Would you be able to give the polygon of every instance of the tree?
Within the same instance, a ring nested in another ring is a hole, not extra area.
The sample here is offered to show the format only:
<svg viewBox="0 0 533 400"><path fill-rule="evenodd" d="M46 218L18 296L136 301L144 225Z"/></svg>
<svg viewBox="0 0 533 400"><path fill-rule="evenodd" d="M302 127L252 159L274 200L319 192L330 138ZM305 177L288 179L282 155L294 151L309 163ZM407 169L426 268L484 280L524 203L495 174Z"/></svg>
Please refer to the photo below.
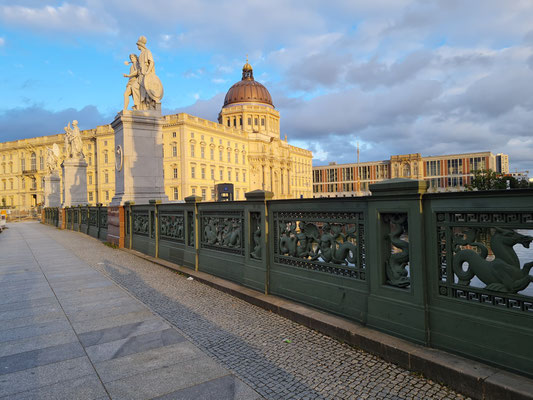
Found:
<svg viewBox="0 0 533 400"><path fill-rule="evenodd" d="M473 176L470 184L466 186L466 190L470 191L475 190L498 190L510 188L513 189L519 189L533 187L533 183L528 182L527 180L519 180L512 176L508 176L497 173L490 169L482 169L480 170L473 171Z"/></svg>

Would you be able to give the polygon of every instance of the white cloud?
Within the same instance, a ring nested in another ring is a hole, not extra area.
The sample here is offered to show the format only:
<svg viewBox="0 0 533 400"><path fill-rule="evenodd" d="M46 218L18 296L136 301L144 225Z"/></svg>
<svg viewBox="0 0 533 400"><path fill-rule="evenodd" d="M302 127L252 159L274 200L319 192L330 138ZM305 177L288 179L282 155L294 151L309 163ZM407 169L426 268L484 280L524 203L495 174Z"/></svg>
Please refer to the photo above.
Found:
<svg viewBox="0 0 533 400"><path fill-rule="evenodd" d="M5 44L5 39L2 37L0 37L0 47L4 46Z"/></svg>
<svg viewBox="0 0 533 400"><path fill-rule="evenodd" d="M15 5L4 6L0 6L0 20L6 25L29 28L36 31L57 32L84 33L98 34L103 33L116 33L116 26L115 22L103 9L91 10L91 8L75 5L66 2L61 5L56 7L47 5L40 8Z"/></svg>

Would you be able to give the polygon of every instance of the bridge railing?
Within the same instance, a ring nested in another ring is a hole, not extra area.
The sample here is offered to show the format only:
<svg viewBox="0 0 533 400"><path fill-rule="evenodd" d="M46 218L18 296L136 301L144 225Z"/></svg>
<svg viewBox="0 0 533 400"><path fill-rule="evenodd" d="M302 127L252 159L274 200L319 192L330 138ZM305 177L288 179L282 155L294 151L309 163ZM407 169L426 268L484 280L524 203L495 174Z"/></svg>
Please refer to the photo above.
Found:
<svg viewBox="0 0 533 400"><path fill-rule="evenodd" d="M272 200L269 192L258 191L247 193L247 200L235 202L201 202L199 197L191 196L183 203L136 205L128 204L123 207L124 247L217 276L266 293L275 295L330 312L413 342L442 349L533 377L533 273L533 251L528 248L533 239L533 190L425 194L425 182L409 180L394 180L371 185L372 196L351 198ZM66 209L66 225L69 230L75 228L75 208ZM89 234L91 234L91 210L95 216L94 208L88 208ZM105 208L97 208L100 216ZM78 215L82 228L84 219ZM102 220L99 227L103 233Z"/></svg>

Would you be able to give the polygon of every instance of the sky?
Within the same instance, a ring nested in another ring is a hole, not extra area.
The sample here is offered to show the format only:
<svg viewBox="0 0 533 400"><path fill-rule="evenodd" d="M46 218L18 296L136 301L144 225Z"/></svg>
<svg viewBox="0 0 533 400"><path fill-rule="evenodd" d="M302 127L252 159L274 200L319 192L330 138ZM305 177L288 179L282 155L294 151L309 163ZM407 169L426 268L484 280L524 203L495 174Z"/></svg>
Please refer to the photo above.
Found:
<svg viewBox="0 0 533 400"><path fill-rule="evenodd" d="M110 123L122 106L129 68L123 64L131 53L138 53L135 43L140 35L145 35L155 59L156 71L166 91L161 105L165 114L183 112L216 121L227 90L240 79L247 54L256 79L267 87L281 116L282 139L286 134L290 143L313 151L315 165L355 162L357 142L360 146L360 161L384 160L395 154L420 153L424 156L484 151L509 153L511 170L533 170L533 0L327 0L222 0L92 0L74 1L0 0L0 141L61 133L67 122L77 118L82 130Z"/></svg>

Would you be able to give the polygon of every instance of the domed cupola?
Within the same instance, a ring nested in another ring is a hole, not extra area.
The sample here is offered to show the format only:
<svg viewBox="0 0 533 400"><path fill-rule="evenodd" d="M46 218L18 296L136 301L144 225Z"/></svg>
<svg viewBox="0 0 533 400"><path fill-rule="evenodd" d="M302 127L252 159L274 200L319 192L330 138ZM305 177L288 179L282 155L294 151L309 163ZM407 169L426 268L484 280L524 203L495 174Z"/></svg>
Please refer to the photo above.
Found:
<svg viewBox="0 0 533 400"><path fill-rule="evenodd" d="M233 104L250 103L260 103L274 107L270 93L262 84L254 80L252 67L249 63L248 64L248 58L242 69L242 80L234 84L228 91L225 97L223 108Z"/></svg>

